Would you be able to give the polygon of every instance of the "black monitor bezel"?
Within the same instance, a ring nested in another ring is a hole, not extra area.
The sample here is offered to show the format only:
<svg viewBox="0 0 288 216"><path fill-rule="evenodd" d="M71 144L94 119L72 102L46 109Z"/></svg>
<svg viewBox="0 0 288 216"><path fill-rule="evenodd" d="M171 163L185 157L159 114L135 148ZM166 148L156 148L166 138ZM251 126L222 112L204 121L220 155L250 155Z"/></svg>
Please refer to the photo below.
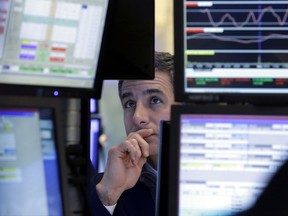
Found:
<svg viewBox="0 0 288 216"><path fill-rule="evenodd" d="M184 51L184 7L183 0L174 0L174 45L175 63L174 61L175 69L174 85L175 93L175 100L178 102L203 103L217 103L222 102L231 104L240 103L248 103L258 105L288 105L288 94L270 93L269 94L263 93L240 93L234 92L220 93L189 93L185 92L184 73L184 58L185 60Z"/></svg>
<svg viewBox="0 0 288 216"><path fill-rule="evenodd" d="M63 114L63 102L58 98L43 98L24 96L26 97L4 96L0 96L0 107L3 108L7 107L8 108L15 107L31 109L40 109L45 108L52 109L54 117L55 138L56 142L55 145L57 152L58 168L59 168L58 172L59 178L59 187L60 187L63 215L68 215L71 213L69 199L69 188L67 171L66 158L65 140L63 122L64 117Z"/></svg>
<svg viewBox="0 0 288 216"><path fill-rule="evenodd" d="M103 83L102 80L98 80L98 78L96 78L95 87L91 88L92 89L84 88L71 88L52 86L44 86L30 85L8 84L1 84L0 82L0 95L19 96L32 96L39 97L66 98L84 98L82 99L91 98L100 99L101 97L102 87Z"/></svg>
<svg viewBox="0 0 288 216"><path fill-rule="evenodd" d="M169 155L169 148L171 147L170 136L170 132L171 122L162 120L160 123L160 134L158 148L158 159L157 168L158 174L157 181L156 202L155 215L158 216L168 215L168 210L166 207L168 199L169 195L168 197L169 190L167 190L169 186L168 186L170 178L169 177L169 165L170 167L168 153Z"/></svg>
<svg viewBox="0 0 288 216"><path fill-rule="evenodd" d="M169 213L168 216L174 216L178 215L178 198L179 194L178 189L179 176L180 154L180 148L179 144L180 134L180 115L185 114L227 114L260 115L272 115L279 116L283 115L288 116L288 106L265 106L243 105L212 104L182 104L178 105L172 105L171 110L170 142L174 144L169 146L169 151L168 156L165 157L169 159L168 163L169 165L168 171L169 175L169 181L166 190L169 192L165 192L168 197L168 203L165 205L167 209L162 210ZM163 187L161 191L165 191Z"/></svg>

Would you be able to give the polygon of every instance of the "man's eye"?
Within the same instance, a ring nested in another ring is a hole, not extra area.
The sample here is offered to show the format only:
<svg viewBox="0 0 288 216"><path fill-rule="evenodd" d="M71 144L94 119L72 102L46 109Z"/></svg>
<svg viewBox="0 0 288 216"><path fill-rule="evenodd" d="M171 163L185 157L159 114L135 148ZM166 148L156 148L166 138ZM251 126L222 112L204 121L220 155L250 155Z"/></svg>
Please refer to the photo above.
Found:
<svg viewBox="0 0 288 216"><path fill-rule="evenodd" d="M126 102L124 107L127 108L131 108L135 107L135 102L131 101L128 101Z"/></svg>
<svg viewBox="0 0 288 216"><path fill-rule="evenodd" d="M151 100L151 103L154 104L159 104L161 101L159 98L155 97L154 96Z"/></svg>

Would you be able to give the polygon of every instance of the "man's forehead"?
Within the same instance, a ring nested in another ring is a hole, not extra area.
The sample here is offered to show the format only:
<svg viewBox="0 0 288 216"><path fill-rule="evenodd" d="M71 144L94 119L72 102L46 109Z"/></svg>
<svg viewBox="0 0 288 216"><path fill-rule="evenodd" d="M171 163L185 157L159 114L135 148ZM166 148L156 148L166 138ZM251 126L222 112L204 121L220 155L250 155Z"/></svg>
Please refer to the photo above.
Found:
<svg viewBox="0 0 288 216"><path fill-rule="evenodd" d="M165 90L162 87L153 85L144 85L138 84L140 85L136 85L133 87L132 85L122 89L121 99L128 97L132 97L138 95L143 95L160 94L164 94Z"/></svg>
<svg viewBox="0 0 288 216"><path fill-rule="evenodd" d="M156 73L155 75L155 79L151 80L126 80L123 82L122 89L123 94L125 90L126 91L134 91L138 89L144 91L148 89L163 89L170 88L171 86L170 82L169 77L167 74L163 73Z"/></svg>
<svg viewBox="0 0 288 216"><path fill-rule="evenodd" d="M162 85L161 82L160 82L153 80L126 80L128 81L124 81L122 87L122 91L124 91L126 89L134 89L138 87L140 88L140 87L144 89L146 89L152 86L158 86L160 87Z"/></svg>

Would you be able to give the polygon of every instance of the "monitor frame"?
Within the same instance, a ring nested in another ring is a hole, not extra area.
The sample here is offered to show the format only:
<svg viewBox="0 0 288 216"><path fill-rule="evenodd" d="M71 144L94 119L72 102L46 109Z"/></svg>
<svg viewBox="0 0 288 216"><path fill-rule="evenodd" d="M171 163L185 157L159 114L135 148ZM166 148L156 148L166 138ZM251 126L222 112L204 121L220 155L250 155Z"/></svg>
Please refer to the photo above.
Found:
<svg viewBox="0 0 288 216"><path fill-rule="evenodd" d="M155 215L158 216L168 215L168 210L166 207L168 199L167 193L168 191L169 186L168 186L170 178L168 177L169 175L169 166L170 166L168 154L169 154L169 149L171 145L170 138L170 132L171 122L162 120L160 123L160 134L158 148L158 161L157 166L158 176L157 178L156 205Z"/></svg>
<svg viewBox="0 0 288 216"><path fill-rule="evenodd" d="M58 167L59 183L59 188L60 188L63 213L63 216L71 214L69 199L69 187L67 171L68 168L66 162L65 134L64 125L62 125L63 121L63 102L58 98L44 98L46 99L36 97L32 97L26 96L27 97L4 96L0 96L0 107L7 108L15 107L31 109L52 108L54 117L55 141L56 141L55 146L57 154Z"/></svg>
<svg viewBox="0 0 288 216"><path fill-rule="evenodd" d="M279 116L283 115L288 116L288 106L264 106L242 105L234 105L212 104L183 104L181 105L172 105L171 110L171 116L170 141L174 145L170 145L168 155L164 157L169 159L168 162L169 166L168 171L169 180L166 186L166 190L163 188L161 188L162 193L166 193L160 197L168 196L166 205L162 205L165 209L160 211L168 212L168 216L174 216L178 215L178 199L179 193L178 189L179 179L180 152L179 137L180 139L180 116L183 114L226 114L226 113L238 115L272 115Z"/></svg>
<svg viewBox="0 0 288 216"><path fill-rule="evenodd" d="M239 103L249 103L259 105L271 105L275 104L282 105L288 105L288 93L272 93L265 93L260 90L256 93L243 92L235 91L235 89L228 92L227 91L223 92L216 90L210 91L208 87L200 92L185 92L185 85L184 81L185 75L185 61L186 57L184 54L185 50L184 31L184 0L178 1L179 0L174 0L174 34L175 68L174 88L175 90L175 100L179 102L204 103L214 103L223 102L232 104ZM208 7L211 2L203 2L203 6L207 5ZM285 85L288 92L288 87L287 82ZM239 88L244 89L244 86ZM198 4L195 2L190 2L193 3ZM266 98L269 97L269 100Z"/></svg>

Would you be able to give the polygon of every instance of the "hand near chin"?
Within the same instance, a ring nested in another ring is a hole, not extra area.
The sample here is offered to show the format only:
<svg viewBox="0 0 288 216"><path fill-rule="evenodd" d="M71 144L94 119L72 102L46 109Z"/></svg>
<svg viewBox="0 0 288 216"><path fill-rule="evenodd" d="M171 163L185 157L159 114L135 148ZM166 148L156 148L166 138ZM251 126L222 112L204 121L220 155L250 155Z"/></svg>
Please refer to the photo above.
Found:
<svg viewBox="0 0 288 216"><path fill-rule="evenodd" d="M116 203L121 195L124 191L133 187L139 179L143 166L146 162L149 155L149 145L144 139L145 137L149 136L154 132L150 129L142 129L135 132L130 133L125 141L118 145L111 148L108 153L108 158L107 163L103 177L99 184L95 185L100 199L104 205L112 205Z"/></svg>

